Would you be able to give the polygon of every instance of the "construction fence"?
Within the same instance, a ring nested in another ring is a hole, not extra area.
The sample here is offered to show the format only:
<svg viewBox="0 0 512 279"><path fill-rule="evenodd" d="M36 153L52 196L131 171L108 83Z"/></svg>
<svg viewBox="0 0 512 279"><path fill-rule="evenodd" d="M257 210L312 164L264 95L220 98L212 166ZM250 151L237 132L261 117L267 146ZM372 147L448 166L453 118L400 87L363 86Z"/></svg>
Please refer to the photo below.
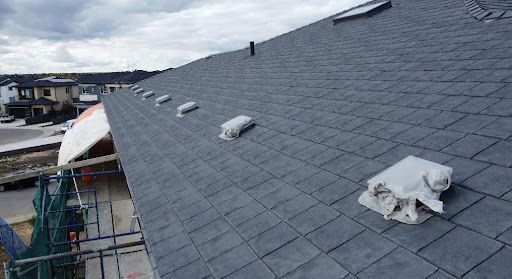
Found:
<svg viewBox="0 0 512 279"><path fill-rule="evenodd" d="M70 278L73 274L66 274L66 269L55 269L51 266L57 266L71 262L75 259L69 258L61 258L46 262L30 263L19 266L14 266L14 260L24 259L71 251L71 245L58 244L68 242L67 230L63 230L68 224L70 219L69 210L65 210L68 195L64 194L69 191L70 181L69 177L56 180L58 184L54 193L50 194L47 187L50 179L45 176L40 176L38 188L33 199L33 203L36 213L36 219L30 245L19 255L8 263L8 279L41 278Z"/></svg>

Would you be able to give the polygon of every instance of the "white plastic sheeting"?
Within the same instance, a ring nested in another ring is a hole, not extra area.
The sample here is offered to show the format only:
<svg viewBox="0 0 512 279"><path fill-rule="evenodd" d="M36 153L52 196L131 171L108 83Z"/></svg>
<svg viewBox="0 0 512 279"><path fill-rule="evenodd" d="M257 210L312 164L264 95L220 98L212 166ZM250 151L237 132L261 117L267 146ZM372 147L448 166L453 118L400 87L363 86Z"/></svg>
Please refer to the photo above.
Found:
<svg viewBox="0 0 512 279"><path fill-rule="evenodd" d="M103 107L100 102L100 106L96 107L92 107L82 113L83 114L90 113L88 116L81 118L82 115L75 122L70 130L68 130L64 136L59 152L58 161L58 165L64 165L82 155L103 138L110 132L110 127L108 123L107 116Z"/></svg>
<svg viewBox="0 0 512 279"><path fill-rule="evenodd" d="M253 122L251 117L240 115L226 122L221 125L222 133L218 136L221 138L225 140L232 140L237 137L238 137L241 131L250 126Z"/></svg>
<svg viewBox="0 0 512 279"><path fill-rule="evenodd" d="M368 190L363 193L359 198L359 203L367 207L384 215L384 219L394 219L404 223L413 224L417 224L423 222L433 215L426 211L429 209L443 214L443 204L439 199L441 192L449 188L451 182L452 168L412 156L409 156L367 181L368 185ZM418 207L417 201L423 204Z"/></svg>

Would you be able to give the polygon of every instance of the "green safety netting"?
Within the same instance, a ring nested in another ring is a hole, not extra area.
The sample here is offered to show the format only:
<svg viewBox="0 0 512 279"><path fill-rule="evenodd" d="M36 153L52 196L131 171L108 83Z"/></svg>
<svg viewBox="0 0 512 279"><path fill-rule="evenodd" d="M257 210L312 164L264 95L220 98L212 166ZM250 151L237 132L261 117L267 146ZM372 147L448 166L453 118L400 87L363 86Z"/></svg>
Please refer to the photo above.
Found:
<svg viewBox="0 0 512 279"><path fill-rule="evenodd" d="M67 252L71 250L71 244L59 245L54 244L68 241L67 230L63 227L69 224L70 215L74 212L65 211L68 195L64 193L69 191L70 183L70 178L59 179L55 192L55 196L50 196L47 190L48 180L44 179L39 179L39 185L33 200L33 204L36 211L36 219L31 239L31 243L25 251L15 259L16 260ZM13 260L8 263L9 275L9 279L50 278L72 278L72 271L67 271L62 268L57 268L51 269L49 265L56 266L68 263L75 262L75 258L68 257L52 260L51 262L29 263L15 268ZM49 229L51 228L62 228L60 229ZM14 271L18 267L18 272Z"/></svg>

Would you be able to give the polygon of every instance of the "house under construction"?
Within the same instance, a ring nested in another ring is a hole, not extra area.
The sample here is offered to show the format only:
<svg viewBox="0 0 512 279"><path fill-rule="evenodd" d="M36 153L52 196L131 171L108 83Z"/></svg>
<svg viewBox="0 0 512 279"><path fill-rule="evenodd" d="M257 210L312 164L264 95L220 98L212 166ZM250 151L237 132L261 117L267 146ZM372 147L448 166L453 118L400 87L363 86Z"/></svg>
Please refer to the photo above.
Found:
<svg viewBox="0 0 512 279"><path fill-rule="evenodd" d="M150 266L145 244L123 172L108 131L108 123L98 122L98 117L90 111L97 110L104 115L103 106L99 105L85 112L83 117L88 114L93 116L80 121L80 117L70 133L65 136L59 155L59 166L0 179L0 184L31 177L38 177L38 189L33 200L37 215L31 242L28 248L5 266L6 278L83 278L87 279L106 278L153 278L153 273ZM81 137L80 129L86 131L90 137ZM97 130L91 129L88 125L95 125ZM69 161L65 156L71 156Z"/></svg>

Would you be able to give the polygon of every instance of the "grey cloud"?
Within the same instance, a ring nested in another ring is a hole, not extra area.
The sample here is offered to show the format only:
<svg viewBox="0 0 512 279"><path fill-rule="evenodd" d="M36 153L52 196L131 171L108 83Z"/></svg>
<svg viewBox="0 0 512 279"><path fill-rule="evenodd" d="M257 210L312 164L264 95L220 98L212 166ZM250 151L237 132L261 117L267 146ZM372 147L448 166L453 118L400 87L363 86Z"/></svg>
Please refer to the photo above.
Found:
<svg viewBox="0 0 512 279"><path fill-rule="evenodd" d="M54 51L52 59L54 62L61 63L70 63L76 61L76 57L72 56L68 49L64 46L59 46L61 47L57 47Z"/></svg>
<svg viewBox="0 0 512 279"><path fill-rule="evenodd" d="M172 1L161 0L153 1L148 0L144 1L136 0L112 1L93 0L89 1L81 0L55 0L51 1L39 0L15 0L11 2L0 0L0 25L4 34L10 34L18 36L44 39L49 40L65 40L99 38L103 38L137 25L138 23L150 20L150 13L172 13L199 6L204 1L188 1L184 0Z"/></svg>
<svg viewBox="0 0 512 279"><path fill-rule="evenodd" d="M111 71L141 69L152 70L178 66L207 55L245 47L252 40L260 42L311 22L336 13L367 0L241 0L82 0L10 0L0 0L0 44L5 43L0 50L0 72L12 73L17 72Z"/></svg>
<svg viewBox="0 0 512 279"><path fill-rule="evenodd" d="M3 24L9 16L13 11L9 4L8 4L7 0L0 0L0 26L4 25Z"/></svg>

